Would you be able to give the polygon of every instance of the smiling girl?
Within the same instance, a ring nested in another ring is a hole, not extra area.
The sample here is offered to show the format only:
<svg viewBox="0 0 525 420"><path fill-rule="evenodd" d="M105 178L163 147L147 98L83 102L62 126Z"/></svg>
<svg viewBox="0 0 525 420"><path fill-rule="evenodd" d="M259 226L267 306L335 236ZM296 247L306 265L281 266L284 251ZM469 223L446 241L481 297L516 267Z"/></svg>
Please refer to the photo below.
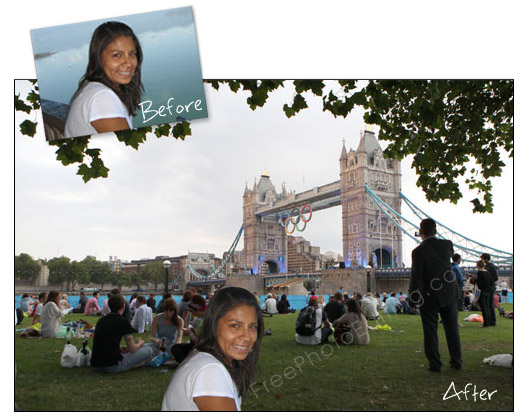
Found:
<svg viewBox="0 0 525 420"><path fill-rule="evenodd" d="M227 287L221 289L213 296L206 311L201 330L194 349L176 370L168 387L162 403L162 411L240 411L242 397L254 380L260 345L264 329L261 311L253 294L246 289L235 287Z"/></svg>
<svg viewBox="0 0 525 420"><path fill-rule="evenodd" d="M111 21L98 26L93 33L89 49L89 60L86 72L80 81L79 86L70 104L65 127L65 137L71 137L82 136L105 132L132 129L132 117L138 107L143 89L141 81L142 50L139 42L131 28L123 23Z"/></svg>

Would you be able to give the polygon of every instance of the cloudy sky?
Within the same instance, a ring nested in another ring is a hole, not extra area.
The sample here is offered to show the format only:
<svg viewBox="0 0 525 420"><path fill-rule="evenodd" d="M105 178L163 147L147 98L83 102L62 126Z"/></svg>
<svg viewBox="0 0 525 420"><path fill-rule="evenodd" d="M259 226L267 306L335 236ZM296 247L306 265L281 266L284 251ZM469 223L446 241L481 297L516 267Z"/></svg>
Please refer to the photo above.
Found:
<svg viewBox="0 0 525 420"><path fill-rule="evenodd" d="M298 192L339 180L339 158L344 138L347 148L357 148L361 130L365 129L360 109L344 120L321 112L321 102L310 96L310 108L289 120L280 108L294 98L291 82L286 82L286 88L276 93L264 108L253 111L246 104L246 94L234 94L224 87L217 91L207 86L206 94L210 118L192 123L193 135L185 141L151 138L137 151L118 142L112 134L98 136L92 144L102 148L104 162L110 169L109 178L84 182L75 174L76 166L64 167L55 160L55 148L47 145L41 133L37 139L31 140L20 135L15 135L15 236L15 253L26 252L35 257L48 258L63 255L79 260L90 254L105 260L111 255L127 260L164 255L176 256L189 252L210 252L220 255L229 248L242 222L242 194L247 183L250 188L265 170L280 193L283 181L287 188ZM506 250L512 250L512 160L508 158L503 177L495 182L495 212L490 215L472 215L470 201L472 194L466 191L466 198L456 205L448 203L427 203L421 190L415 187L415 179L410 158L403 161L403 193L421 208L453 229L481 242ZM342 252L341 229L341 207L316 212L302 235L322 251ZM405 255L415 246L407 237ZM20 90L28 83L18 82Z"/></svg>
<svg viewBox="0 0 525 420"><path fill-rule="evenodd" d="M13 79L36 78L30 35L32 29L192 5L204 79L222 78L511 78L516 80L516 114L523 114L523 47L524 29L520 4L517 0L463 2L443 0L438 3L413 0L359 2L343 0L267 0L263 2L238 0L206 1L152 0L148 2L114 2L92 0L87 8L67 0L50 0L43 2L18 2L5 9L2 30L4 64L1 81L3 100L0 106L9 130L3 137L5 147L0 167L2 183L2 259L6 281L12 285L12 255L21 252L48 258L63 254L78 260L91 253L104 260L112 254L127 259L200 251L219 253L228 248L241 225L242 190L266 169L277 186L284 182L296 192L337 179L342 137L355 147L363 125L358 114L344 120L334 120L314 107L289 121L277 109L292 97L283 90L264 109L253 112L245 105L243 96L206 91L210 118L192 125L194 135L185 142L151 139L137 151L123 147L110 135L99 138L106 164L112 169L108 178L83 184L74 167L62 167L41 135L34 140L19 137L11 119ZM494 186L495 213L488 216L472 215L468 198L454 207L427 203L403 163L403 191L430 214L474 238L510 251L513 244L513 172L510 163ZM303 235L324 251L341 249L340 207L316 213ZM522 180L523 165L516 165L516 180ZM516 137L523 138L523 127L517 120ZM521 279L521 263L515 266L516 279ZM515 401L515 411L524 411L520 400ZM521 255L522 245L517 241L515 255ZM523 231L518 212L516 231ZM517 337L516 351L522 348ZM522 160L518 147L516 159Z"/></svg>
<svg viewBox="0 0 525 420"><path fill-rule="evenodd" d="M14 233L14 253L27 252L35 257L46 258L64 255L77 260L91 254L105 260L111 255L126 260L163 255L179 255L189 252L210 252L220 255L228 249L242 223L242 192L266 169L279 192L282 183L298 192L337 180L339 176L338 161L344 137L347 146L356 148L363 125L360 110L345 119L336 119L320 111L320 102L310 101L310 108L289 120L280 108L294 98L289 90L279 90L262 110L251 111L245 102L246 95L206 88L209 119L192 122L193 135L185 141L152 138L137 151L122 145L111 135L102 135L92 142L103 149L103 158L110 171L109 178L83 183L74 166L65 167L55 160L54 148L47 145L41 132L35 139L24 138L14 129L14 160L6 158L6 180L15 175L14 225L8 230ZM511 45L499 41L517 38L513 25L496 26L489 32L478 24L488 20L486 12L456 5L453 18L445 10L432 10L434 21L441 19L464 20L455 33L445 32L434 33L425 11L408 1L394 5L382 1L373 10L364 5L347 6L337 1L327 3L319 10L314 3L277 2L279 13L272 13L270 8L258 8L256 15L241 1L228 1L217 5L195 0L193 8L204 78L332 78L515 77L516 62ZM458 205L427 203L422 192L416 186L408 158L403 164L403 191L417 205L452 228L476 240L506 250L513 248L513 166L510 158L501 178L494 181L495 212L491 215L472 215L469 191ZM159 0L147 8L132 5L125 12L121 7L105 5L104 12L96 8L80 11L70 9L67 2L52 1L62 13L49 13L48 6L36 5L24 20L10 27L20 42L7 46L15 58L10 69L12 78L35 78L29 33L31 29L188 5ZM303 236L322 250L341 252L341 208L336 207L315 213ZM512 18L506 12L491 11L491 22ZM405 244L405 260L414 244L407 240ZM22 83L15 83L15 91L25 89ZM484 40L482 45L475 41L477 36Z"/></svg>

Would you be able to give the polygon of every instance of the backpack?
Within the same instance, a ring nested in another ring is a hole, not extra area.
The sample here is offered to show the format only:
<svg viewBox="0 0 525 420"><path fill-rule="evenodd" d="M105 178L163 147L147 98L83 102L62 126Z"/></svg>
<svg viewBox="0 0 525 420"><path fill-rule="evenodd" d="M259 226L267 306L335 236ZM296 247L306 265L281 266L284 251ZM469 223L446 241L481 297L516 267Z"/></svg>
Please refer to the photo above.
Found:
<svg viewBox="0 0 525 420"><path fill-rule="evenodd" d="M312 336L318 328L315 327L316 323L316 309L312 306L307 306L300 311L297 318L296 323L296 333L302 336Z"/></svg>

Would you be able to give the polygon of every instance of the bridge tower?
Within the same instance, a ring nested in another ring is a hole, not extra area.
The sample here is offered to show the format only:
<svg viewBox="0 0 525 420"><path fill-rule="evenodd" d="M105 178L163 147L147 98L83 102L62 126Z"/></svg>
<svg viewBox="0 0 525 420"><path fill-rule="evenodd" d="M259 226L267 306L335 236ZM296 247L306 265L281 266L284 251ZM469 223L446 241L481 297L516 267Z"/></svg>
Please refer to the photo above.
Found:
<svg viewBox="0 0 525 420"><path fill-rule="evenodd" d="M287 235L283 228L279 225L277 215L260 216L256 214L258 207L271 204L286 194L284 186L281 195L277 194L274 186L267 173L263 173L258 183L255 181L252 190L246 186L243 196L244 254L246 267L251 270L253 274L280 273L286 272L287 262Z"/></svg>
<svg viewBox="0 0 525 420"><path fill-rule="evenodd" d="M369 265L380 268L402 266L402 231L396 228L376 206L365 190L365 184L391 207L401 214L401 176L400 161L384 158L382 150L373 131L368 126L361 135L358 147L354 152L352 148L347 152L344 142L340 158L340 177L343 237L343 254L346 266L364 266Z"/></svg>

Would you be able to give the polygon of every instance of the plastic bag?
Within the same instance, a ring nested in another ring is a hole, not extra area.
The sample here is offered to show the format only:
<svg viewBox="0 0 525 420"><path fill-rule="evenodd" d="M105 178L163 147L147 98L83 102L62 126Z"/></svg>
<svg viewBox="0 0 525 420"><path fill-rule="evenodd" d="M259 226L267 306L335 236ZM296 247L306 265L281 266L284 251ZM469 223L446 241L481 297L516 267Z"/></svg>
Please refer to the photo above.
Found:
<svg viewBox="0 0 525 420"><path fill-rule="evenodd" d="M464 321L471 322L483 322L483 318L481 315L477 314L472 314L465 318Z"/></svg>
<svg viewBox="0 0 525 420"><path fill-rule="evenodd" d="M170 354L166 352L161 352L161 353L151 360L147 365L151 367L159 367L165 363L170 358Z"/></svg>
<svg viewBox="0 0 525 420"><path fill-rule="evenodd" d="M66 344L65 346L62 354L60 363L62 367L71 368L75 367L78 352L75 346L71 344Z"/></svg>
<svg viewBox="0 0 525 420"><path fill-rule="evenodd" d="M485 364L504 367L511 368L513 367L513 355L509 354L497 354L499 355L494 355L487 358L484 358L483 361Z"/></svg>

